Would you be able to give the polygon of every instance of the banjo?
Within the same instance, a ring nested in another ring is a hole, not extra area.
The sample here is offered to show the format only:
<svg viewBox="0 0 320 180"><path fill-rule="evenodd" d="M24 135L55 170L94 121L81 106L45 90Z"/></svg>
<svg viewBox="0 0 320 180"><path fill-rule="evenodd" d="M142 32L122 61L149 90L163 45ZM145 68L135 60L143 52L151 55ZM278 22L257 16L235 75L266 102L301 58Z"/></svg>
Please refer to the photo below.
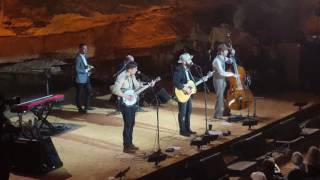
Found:
<svg viewBox="0 0 320 180"><path fill-rule="evenodd" d="M123 93L127 96L131 96L132 98L133 99L129 100L125 98L122 98L123 103L127 106L131 106L136 104L137 103L139 94L141 93L150 87L151 87L152 82L153 83L155 83L161 80L160 76L159 78L158 76L157 78L151 81L151 83L149 83L140 88L141 89L135 90L127 90Z"/></svg>

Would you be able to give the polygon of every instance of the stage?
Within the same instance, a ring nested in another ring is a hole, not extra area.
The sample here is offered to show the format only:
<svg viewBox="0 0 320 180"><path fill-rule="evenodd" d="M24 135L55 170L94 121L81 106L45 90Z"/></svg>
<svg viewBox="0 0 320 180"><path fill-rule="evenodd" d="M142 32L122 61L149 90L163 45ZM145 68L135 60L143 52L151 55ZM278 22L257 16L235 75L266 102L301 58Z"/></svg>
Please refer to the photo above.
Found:
<svg viewBox="0 0 320 180"><path fill-rule="evenodd" d="M160 168L173 164L198 153L198 149L194 146L190 146L190 141L193 137L188 138L179 135L177 104L174 100L166 104L162 104L159 109L160 131L160 144L163 151L171 146L182 147L179 151L169 154L169 158L160 163L160 167L157 167L152 163L147 162L147 156L157 149L156 138L156 109L153 107L143 107L144 112L138 112L136 116L136 122L134 130L134 144L140 148L140 149L135 155L122 153L122 137L123 123L121 115L106 105L108 96L102 96L96 97L93 101L93 106L95 109L87 114L81 114L77 112L76 107L72 104L73 96L73 92L66 92L67 98L60 110L56 110L49 118L50 123L55 123L70 124L76 127L66 132L52 137L53 142L64 165L60 168L40 177L28 177L11 174L10 179L16 180L25 179L84 179L88 180L93 179L112 179L117 173L130 167L130 169L127 174L127 179L136 179L152 172L156 171ZM232 135L221 137L207 146L203 147L203 150L214 148L219 145L263 127L299 110L293 105L295 101L308 101L310 105L319 101L319 97L315 98L313 94L299 93L286 93L273 96L267 96L257 100L257 115L260 121L258 125L251 130L239 123L229 123L221 120L217 121L212 119L213 110L215 99L215 95L211 92L208 98L208 112L209 124L212 124L214 130L230 130ZM193 110L191 118L191 128L199 134L203 134L205 130L205 120L204 97L204 93L197 93L193 99ZM242 115L247 116L247 110L243 110ZM237 115L241 113L233 110L232 114ZM16 117L12 117L13 122Z"/></svg>

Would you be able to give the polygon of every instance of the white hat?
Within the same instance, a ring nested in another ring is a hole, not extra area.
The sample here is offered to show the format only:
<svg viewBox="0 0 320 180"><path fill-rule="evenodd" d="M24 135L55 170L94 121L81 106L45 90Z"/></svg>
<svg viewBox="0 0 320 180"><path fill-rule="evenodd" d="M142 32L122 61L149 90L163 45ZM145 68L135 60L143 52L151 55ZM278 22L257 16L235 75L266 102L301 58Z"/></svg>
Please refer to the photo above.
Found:
<svg viewBox="0 0 320 180"><path fill-rule="evenodd" d="M187 62L187 63L191 63L192 61L193 56L188 53L184 53L180 55L179 58L178 63Z"/></svg>

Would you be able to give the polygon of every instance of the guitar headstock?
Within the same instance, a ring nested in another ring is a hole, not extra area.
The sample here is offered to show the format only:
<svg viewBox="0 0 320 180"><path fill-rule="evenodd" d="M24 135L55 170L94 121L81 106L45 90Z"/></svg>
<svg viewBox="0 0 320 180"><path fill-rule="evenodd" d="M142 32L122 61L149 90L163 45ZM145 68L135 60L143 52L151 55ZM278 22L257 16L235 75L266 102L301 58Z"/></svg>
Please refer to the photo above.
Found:
<svg viewBox="0 0 320 180"><path fill-rule="evenodd" d="M154 82L158 82L162 79L161 78L159 75L157 78L152 81Z"/></svg>

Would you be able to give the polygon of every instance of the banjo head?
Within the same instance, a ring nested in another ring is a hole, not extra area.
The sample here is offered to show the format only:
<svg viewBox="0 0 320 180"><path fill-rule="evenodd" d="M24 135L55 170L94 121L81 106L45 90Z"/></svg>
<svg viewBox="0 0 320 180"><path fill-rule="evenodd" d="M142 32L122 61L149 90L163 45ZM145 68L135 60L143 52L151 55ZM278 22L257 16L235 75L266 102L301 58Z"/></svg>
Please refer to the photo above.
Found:
<svg viewBox="0 0 320 180"><path fill-rule="evenodd" d="M134 90L128 90L123 93L128 96L132 96L134 98L130 101L127 99L123 98L123 103L128 106L132 106L132 105L136 104L137 100L137 95L136 95Z"/></svg>

